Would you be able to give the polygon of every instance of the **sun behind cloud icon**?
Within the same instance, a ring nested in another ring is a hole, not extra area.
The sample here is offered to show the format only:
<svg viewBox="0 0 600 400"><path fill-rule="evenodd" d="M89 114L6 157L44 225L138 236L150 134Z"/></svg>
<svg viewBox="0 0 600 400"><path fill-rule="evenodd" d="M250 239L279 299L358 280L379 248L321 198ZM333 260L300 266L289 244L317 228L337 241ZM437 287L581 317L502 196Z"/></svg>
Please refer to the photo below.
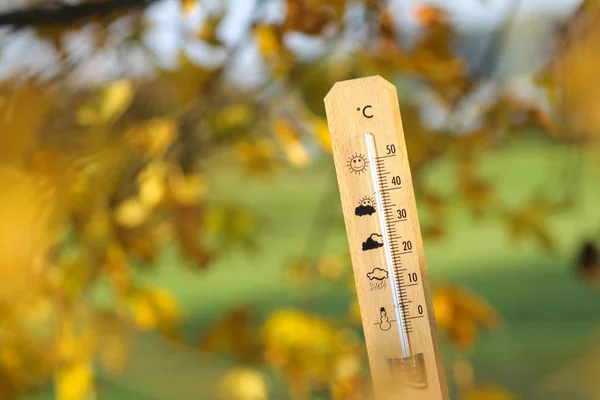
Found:
<svg viewBox="0 0 600 400"><path fill-rule="evenodd" d="M371 215L377 211L374 207L374 199L370 197L365 197L360 200L359 204L355 209L355 215L360 216Z"/></svg>
<svg viewBox="0 0 600 400"><path fill-rule="evenodd" d="M367 276L369 280L377 280L381 281L387 278L388 278L388 273L387 271L380 268L374 268L371 272L367 273Z"/></svg>

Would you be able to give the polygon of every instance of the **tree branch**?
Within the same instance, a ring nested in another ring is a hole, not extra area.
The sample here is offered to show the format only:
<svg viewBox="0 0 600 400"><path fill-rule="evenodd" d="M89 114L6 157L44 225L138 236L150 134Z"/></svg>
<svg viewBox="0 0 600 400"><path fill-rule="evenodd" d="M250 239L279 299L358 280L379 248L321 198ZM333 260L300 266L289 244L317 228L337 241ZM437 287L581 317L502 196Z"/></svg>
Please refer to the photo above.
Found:
<svg viewBox="0 0 600 400"><path fill-rule="evenodd" d="M116 12L120 12L131 9L143 9L158 0L104 0L102 1L93 1L76 4L60 4L54 3L15 10L0 14L0 26L12 26L17 29L30 26L39 26L62 25L76 22L94 17L103 16Z"/></svg>

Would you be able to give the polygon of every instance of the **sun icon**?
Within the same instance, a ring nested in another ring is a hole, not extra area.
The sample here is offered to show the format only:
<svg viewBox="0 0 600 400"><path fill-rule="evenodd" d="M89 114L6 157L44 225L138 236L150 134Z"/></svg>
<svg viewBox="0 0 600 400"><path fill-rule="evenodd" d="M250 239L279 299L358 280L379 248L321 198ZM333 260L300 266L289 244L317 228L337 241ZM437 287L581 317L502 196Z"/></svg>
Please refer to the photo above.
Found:
<svg viewBox="0 0 600 400"><path fill-rule="evenodd" d="M368 162L366 158L363 154L355 154L348 158L348 163L347 165L351 172L352 173L360 174L361 173L367 170L367 166Z"/></svg>

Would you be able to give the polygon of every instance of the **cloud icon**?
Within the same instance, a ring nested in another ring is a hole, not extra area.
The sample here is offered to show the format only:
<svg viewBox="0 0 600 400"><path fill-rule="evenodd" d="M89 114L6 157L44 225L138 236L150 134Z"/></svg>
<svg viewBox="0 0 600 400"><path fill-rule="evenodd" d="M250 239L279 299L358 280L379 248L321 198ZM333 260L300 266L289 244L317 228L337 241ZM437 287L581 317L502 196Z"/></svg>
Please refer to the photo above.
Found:
<svg viewBox="0 0 600 400"><path fill-rule="evenodd" d="M378 248L383 246L383 244L382 235L376 234L378 233L374 233L369 236L366 241L362 243L362 250L365 251Z"/></svg>
<svg viewBox="0 0 600 400"><path fill-rule="evenodd" d="M371 272L367 273L367 276L369 280L377 280L381 281L387 278L388 278L388 272L380 268L374 268Z"/></svg>

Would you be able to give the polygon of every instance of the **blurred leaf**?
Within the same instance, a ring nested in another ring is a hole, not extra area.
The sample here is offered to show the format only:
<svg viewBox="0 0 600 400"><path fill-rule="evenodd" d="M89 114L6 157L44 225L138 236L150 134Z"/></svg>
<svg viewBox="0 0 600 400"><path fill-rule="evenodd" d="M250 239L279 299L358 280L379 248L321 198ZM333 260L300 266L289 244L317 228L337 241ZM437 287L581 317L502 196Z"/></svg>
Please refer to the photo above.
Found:
<svg viewBox="0 0 600 400"><path fill-rule="evenodd" d="M202 224L204 216L204 210L202 206L185 204L177 204L172 209L175 232L179 245L182 250L185 257L194 262L197 267L206 268L212 257L199 240L199 234Z"/></svg>
<svg viewBox="0 0 600 400"><path fill-rule="evenodd" d="M216 243L216 245L222 249L227 249L236 245L243 245L250 249L256 248L256 236L257 222L254 213L236 207L223 205L225 206L215 206L208 208L203 224L204 230Z"/></svg>
<svg viewBox="0 0 600 400"><path fill-rule="evenodd" d="M268 60L273 58L277 58L281 50L281 39L275 31L275 27L264 25L259 25L254 28L254 36L257 42L258 48L262 55Z"/></svg>
<svg viewBox="0 0 600 400"><path fill-rule="evenodd" d="M288 160L293 166L300 167L306 167L310 162L310 157L307 150L301 140L301 134L290 120L284 118L280 118L273 123L273 131L284 151Z"/></svg>
<svg viewBox="0 0 600 400"><path fill-rule="evenodd" d="M277 76L282 76L289 70L291 58L293 57L292 53L286 49L283 43L283 31L274 26L264 25L256 25L253 30L253 35L257 44L259 51L267 65L271 68L272 73Z"/></svg>
<svg viewBox="0 0 600 400"><path fill-rule="evenodd" d="M255 362L262 358L255 326L252 323L253 314L251 310L244 308L240 308L232 311L222 316L206 333L202 338L200 345L201 349L209 353L231 353L238 359L245 362Z"/></svg>
<svg viewBox="0 0 600 400"><path fill-rule="evenodd" d="M444 285L437 288L433 294L433 302L436 319L440 332L446 336L454 346L460 349L467 349L473 346L479 334L479 324L489 329L495 328L500 323L500 318L494 309L481 298L457 286Z"/></svg>
<svg viewBox="0 0 600 400"><path fill-rule="evenodd" d="M598 106L597 86L595 76L600 64L600 52L596 44L600 38L600 30L597 23L600 15L597 5L592 5L593 2L586 2L581 7L579 12L574 15L573 20L567 26L566 35L563 39L564 46L559 50L559 55L545 72L553 77L562 94L560 105L568 133L576 138L587 138L598 139L600 132L600 118L597 112ZM555 90L547 77L545 87L550 89L551 94Z"/></svg>
<svg viewBox="0 0 600 400"><path fill-rule="evenodd" d="M462 397L466 400L516 400L517 398L511 392L504 388L496 386L482 386L471 389Z"/></svg>
<svg viewBox="0 0 600 400"><path fill-rule="evenodd" d="M459 191L465 201L477 216L483 215L486 210L489 210L495 195L493 186L489 183L484 181L476 175L478 169L474 157L470 156L464 156L459 161Z"/></svg>
<svg viewBox="0 0 600 400"><path fill-rule="evenodd" d="M210 70L190 60L185 54L180 53L177 67L169 70L161 70L160 77L160 81L164 83L165 96L170 95L178 106L182 107L188 105L202 98L203 89L211 77Z"/></svg>
<svg viewBox="0 0 600 400"><path fill-rule="evenodd" d="M139 195L140 199L146 206L151 208L156 206L162 201L166 194L166 182L167 168L162 162L150 162L139 174L137 178L139 190Z"/></svg>
<svg viewBox="0 0 600 400"><path fill-rule="evenodd" d="M159 157L163 155L174 141L177 134L177 127L175 121L169 118L154 118L145 123L130 130L127 134L131 139L132 144L150 157Z"/></svg>
<svg viewBox="0 0 600 400"><path fill-rule="evenodd" d="M318 1L291 0L287 0L287 11L284 26L284 30L298 31L308 35L317 35L322 33L325 28L336 16L329 7L323 7L324 4L336 6L337 10L343 9L345 1L336 0L328 4L326 2Z"/></svg>
<svg viewBox="0 0 600 400"><path fill-rule="evenodd" d="M115 220L120 225L127 228L133 228L138 227L147 221L150 211L146 204L136 197L129 197L120 203L115 212Z"/></svg>
<svg viewBox="0 0 600 400"><path fill-rule="evenodd" d="M414 15L417 21L421 24L427 26L431 26L439 24L446 20L446 12L442 9L433 5L419 5L414 7Z"/></svg>
<svg viewBox="0 0 600 400"><path fill-rule="evenodd" d="M67 364L59 369L55 377L56 395L56 400L92 400L96 397L93 380L94 374L90 360L82 360Z"/></svg>
<svg viewBox="0 0 600 400"><path fill-rule="evenodd" d="M181 0L182 4L183 11L186 13L188 13L192 12L198 3L198 0Z"/></svg>
<svg viewBox="0 0 600 400"><path fill-rule="evenodd" d="M0 87L0 129L4 132L0 149L0 160L5 162L20 161L24 158L25 152L30 150L35 146L40 135L39 131L43 126L56 98L56 91L30 82L18 87Z"/></svg>
<svg viewBox="0 0 600 400"><path fill-rule="evenodd" d="M331 139L329 132L327 121L323 119L315 119L313 126L313 131L316 137L318 142L323 149L330 153L332 152L332 148Z"/></svg>
<svg viewBox="0 0 600 400"><path fill-rule="evenodd" d="M134 321L141 329L148 330L157 330L165 334L170 338L175 338L177 333L176 326L182 319L183 313L179 305L170 292L163 289L162 288L139 288L129 295L129 303Z"/></svg>
<svg viewBox="0 0 600 400"><path fill-rule="evenodd" d="M533 200L523 208L513 211L507 211L504 219L508 225L511 238L516 241L525 237L529 236L533 238L547 250L552 250L556 247L554 241L549 232L547 221L549 217L552 213L556 213L559 206L553 204L543 199L533 199Z"/></svg>
<svg viewBox="0 0 600 400"><path fill-rule="evenodd" d="M171 171L168 177L170 194L172 200L179 205L196 205L204 196L207 191L208 186L206 180L199 174L189 174L185 175L176 169Z"/></svg>
<svg viewBox="0 0 600 400"><path fill-rule="evenodd" d="M271 314L264 323L261 329L262 342L265 349L265 358L268 364L282 372L293 389L301 393L313 385L317 386L321 383L339 383L355 377L358 370L356 360L358 348L355 335L346 330L336 331L332 325L317 317L298 310L290 309L280 309Z"/></svg>
<svg viewBox="0 0 600 400"><path fill-rule="evenodd" d="M251 173L263 174L262 173L272 172L276 165L275 158L275 151L273 142L267 139L261 138L261 139L251 142L244 140L235 144L235 154L242 162L245 168Z"/></svg>
<svg viewBox="0 0 600 400"><path fill-rule="evenodd" d="M269 398L268 393L268 387L264 376L259 371L248 368L234 368L227 373L222 379L219 384L219 400L266 400Z"/></svg>
<svg viewBox="0 0 600 400"><path fill-rule="evenodd" d="M210 15L204 22L200 30L197 35L199 39L208 43L215 46L223 45L217 36L217 30L221 23L225 13L220 13L216 15ZM191 2L195 3L195 0Z"/></svg>
<svg viewBox="0 0 600 400"><path fill-rule="evenodd" d="M83 125L87 125L110 124L117 120L127 109L131 103L134 93L133 85L128 80L121 80L113 83L106 87L102 92L95 107L85 106L79 110L79 123Z"/></svg>

